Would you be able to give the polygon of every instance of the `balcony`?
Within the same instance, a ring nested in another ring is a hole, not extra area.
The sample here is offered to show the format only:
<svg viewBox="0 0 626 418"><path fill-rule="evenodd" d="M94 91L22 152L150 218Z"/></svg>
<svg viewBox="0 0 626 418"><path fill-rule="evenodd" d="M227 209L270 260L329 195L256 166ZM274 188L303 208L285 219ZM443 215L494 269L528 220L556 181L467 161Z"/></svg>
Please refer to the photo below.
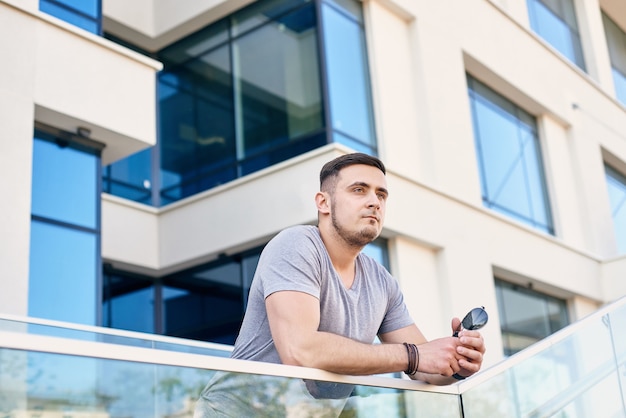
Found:
<svg viewBox="0 0 626 418"><path fill-rule="evenodd" d="M213 378L219 378L226 390L218 401L223 401L221 408L243 407L247 415L274 417L488 417L540 417L557 416L580 417L626 417L626 334L626 297L513 356L467 380L445 387L433 386L388 375L363 377L338 375L314 369L229 359L230 347L181 339L4 315L0 316L0 415L4 417L62 417L67 418L90 417L192 417L195 403L206 384Z"/></svg>

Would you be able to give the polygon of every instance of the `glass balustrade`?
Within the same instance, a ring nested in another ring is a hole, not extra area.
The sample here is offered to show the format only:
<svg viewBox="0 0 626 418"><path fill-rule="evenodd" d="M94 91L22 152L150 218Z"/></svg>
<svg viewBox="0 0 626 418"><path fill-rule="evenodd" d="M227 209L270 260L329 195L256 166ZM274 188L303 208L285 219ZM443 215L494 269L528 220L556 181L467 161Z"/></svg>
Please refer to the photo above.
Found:
<svg viewBox="0 0 626 418"><path fill-rule="evenodd" d="M626 299L622 299L466 380L449 386L439 387L387 376L343 376L314 369L229 359L230 347L181 339L42 320L0 316L0 417L20 417L65 418L192 417L197 401L204 398L203 408L229 412L236 416L275 417L501 417L625 417L626 339Z"/></svg>
<svg viewBox="0 0 626 418"><path fill-rule="evenodd" d="M562 417L575 418L598 417L625 417L626 351L626 300L622 299L614 304L532 346L476 377L472 387L460 388L465 417L505 416L510 417Z"/></svg>

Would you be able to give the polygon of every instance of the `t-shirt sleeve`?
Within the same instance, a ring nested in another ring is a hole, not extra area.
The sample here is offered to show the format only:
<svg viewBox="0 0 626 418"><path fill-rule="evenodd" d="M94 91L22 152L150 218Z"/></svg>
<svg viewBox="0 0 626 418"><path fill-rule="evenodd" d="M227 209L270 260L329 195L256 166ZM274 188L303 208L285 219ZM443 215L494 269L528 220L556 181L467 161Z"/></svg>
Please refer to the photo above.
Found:
<svg viewBox="0 0 626 418"><path fill-rule="evenodd" d="M388 302L387 311L377 334L391 332L405 327L414 323L414 322L406 306L402 292L398 281L394 278L385 270L384 271L388 292Z"/></svg>
<svg viewBox="0 0 626 418"><path fill-rule="evenodd" d="M268 243L258 263L256 275L261 282L264 298L278 291L297 291L309 294L319 299L320 297L321 257L313 234L307 233L307 229L294 227L282 231Z"/></svg>

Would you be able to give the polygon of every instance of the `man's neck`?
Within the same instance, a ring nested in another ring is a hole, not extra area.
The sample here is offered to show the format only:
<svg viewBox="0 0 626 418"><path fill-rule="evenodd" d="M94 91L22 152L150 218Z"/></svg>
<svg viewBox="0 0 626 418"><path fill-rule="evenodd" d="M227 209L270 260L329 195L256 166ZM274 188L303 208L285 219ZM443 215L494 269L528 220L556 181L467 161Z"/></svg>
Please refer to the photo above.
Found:
<svg viewBox="0 0 626 418"><path fill-rule="evenodd" d="M327 230L321 227L320 228L320 235L335 269L341 278L346 288L350 288L355 278L355 261L358 255L361 251L363 247L356 247L352 246L347 243L333 231Z"/></svg>

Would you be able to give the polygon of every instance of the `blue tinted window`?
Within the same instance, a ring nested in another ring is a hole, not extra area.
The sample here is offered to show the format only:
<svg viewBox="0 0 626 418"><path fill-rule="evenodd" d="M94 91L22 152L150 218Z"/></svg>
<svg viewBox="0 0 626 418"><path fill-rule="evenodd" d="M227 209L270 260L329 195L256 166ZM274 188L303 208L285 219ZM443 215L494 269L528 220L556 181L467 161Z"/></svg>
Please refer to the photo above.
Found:
<svg viewBox="0 0 626 418"><path fill-rule="evenodd" d="M29 316L93 325L96 324L96 292L99 236L96 234L32 220L31 227L30 248L29 293L28 312Z"/></svg>
<svg viewBox="0 0 626 418"><path fill-rule="evenodd" d="M144 280L130 277L104 273L103 281L104 285L103 292L103 325L109 327L134 331L152 333L156 332L154 319L155 295L155 288L150 280Z"/></svg>
<svg viewBox="0 0 626 418"><path fill-rule="evenodd" d="M100 258L99 251L100 238L99 225L99 152L37 131L35 137L33 151L32 192L32 214L30 246L29 295L29 316L96 325L98 306L97 302Z"/></svg>
<svg viewBox="0 0 626 418"><path fill-rule="evenodd" d="M472 108L477 155L480 168L483 199L484 205L549 233L553 233L553 228L543 170L540 147L534 120L530 115L472 78L468 78L470 99Z"/></svg>
<svg viewBox="0 0 626 418"><path fill-rule="evenodd" d="M97 187L96 176L98 172L99 157L68 147L61 147L53 142L41 140L35 140L33 152L32 205L32 214L38 216L87 228L96 228L97 222L96 199Z"/></svg>
<svg viewBox="0 0 626 418"><path fill-rule="evenodd" d="M565 56L583 70L585 70L585 66L574 6L572 0L528 0L528 4L531 27L544 39Z"/></svg>
<svg viewBox="0 0 626 418"><path fill-rule="evenodd" d="M104 171L103 182L103 191L112 194L142 203L150 204L152 197L152 165L154 148L149 148L124 159L107 166Z"/></svg>
<svg viewBox="0 0 626 418"><path fill-rule="evenodd" d="M388 270L390 269L389 263L388 248L387 240L382 238L378 238L373 242L369 244L363 249L363 253L373 258L382 265Z"/></svg>
<svg viewBox="0 0 626 418"><path fill-rule="evenodd" d="M146 332L153 332L168 335L227 344L234 344L245 310L249 291L262 248L256 248L245 252L222 258L216 261L171 274L160 279L139 276L135 274L115 270L108 266L104 267L103 293L104 297L103 312L104 326ZM389 262L387 240L380 238L365 247L363 252L376 260L389 270Z"/></svg>
<svg viewBox="0 0 626 418"><path fill-rule="evenodd" d="M39 6L40 10L88 31L97 34L101 34L101 0L40 0Z"/></svg>
<svg viewBox="0 0 626 418"><path fill-rule="evenodd" d="M331 121L333 129L341 133L342 137L336 137L342 144L344 138L348 139L345 144L355 149L354 142L359 142L368 154L375 151L376 147L374 135L366 50L363 31L358 21L353 20L341 10L324 3L322 7L324 26L324 45L326 56L329 102Z"/></svg>
<svg viewBox="0 0 626 418"><path fill-rule="evenodd" d="M614 226L618 248L618 251L622 254L626 254L626 177L620 173L608 166L605 166L606 178Z"/></svg>
<svg viewBox="0 0 626 418"><path fill-rule="evenodd" d="M623 74L617 70L613 68L613 74L616 93L617 98L620 102L626 106L626 74Z"/></svg>
<svg viewBox="0 0 626 418"><path fill-rule="evenodd" d="M280 20L264 26L243 36L234 42L233 49L236 100L241 104L242 113L235 116L238 130L238 158L253 157L261 153L266 153L290 146L290 142L320 130L323 126L316 30L315 11L313 5L308 5L286 15Z"/></svg>
<svg viewBox="0 0 626 418"><path fill-rule="evenodd" d="M158 52L157 56L165 65L158 78L159 116L159 144L148 159L137 155L106 168L104 181L105 191L133 200L158 206L164 205L220 185L335 141L371 155L376 153L361 4L355 0L329 0L322 4L325 30L324 46L320 46L318 3L307 0L260 0ZM321 69L320 51L325 54L326 67Z"/></svg>

